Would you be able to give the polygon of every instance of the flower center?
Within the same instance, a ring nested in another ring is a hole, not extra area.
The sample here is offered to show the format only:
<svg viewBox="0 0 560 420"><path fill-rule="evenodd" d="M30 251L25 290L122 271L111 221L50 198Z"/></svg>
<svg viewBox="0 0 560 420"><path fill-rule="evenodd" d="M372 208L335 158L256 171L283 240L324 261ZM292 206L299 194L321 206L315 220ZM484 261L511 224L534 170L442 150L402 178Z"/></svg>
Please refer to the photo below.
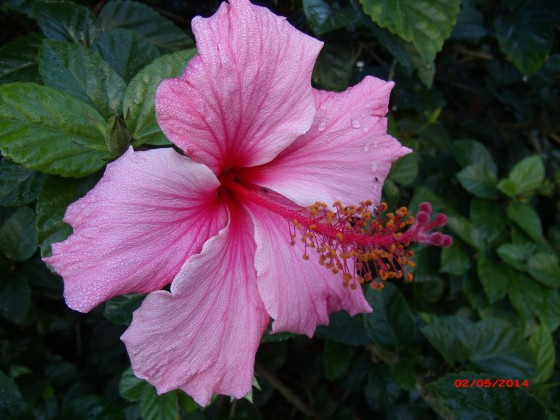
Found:
<svg viewBox="0 0 560 420"><path fill-rule="evenodd" d="M345 206L336 201L331 208L324 203L318 202L306 208L277 201L271 192L266 192L261 188L246 185L228 176L224 176L220 178L222 186L237 196L254 203L277 214L289 222L290 244L295 246L295 240L299 236L304 245L303 260L309 260L308 250L312 249L319 253L319 263L334 273L342 273L343 286L355 288L367 281L373 289L383 289L383 281L392 278L403 278L408 281L412 281L413 275L406 271L406 267L414 267L413 251L407 249L412 242L449 247L452 241L450 236L430 231L437 226L444 226L447 222L446 215L440 214L430 221L432 209L429 203L422 203L415 217L409 214L405 206L394 212L387 212L387 206L384 202L375 207L371 201L363 201L357 206Z"/></svg>

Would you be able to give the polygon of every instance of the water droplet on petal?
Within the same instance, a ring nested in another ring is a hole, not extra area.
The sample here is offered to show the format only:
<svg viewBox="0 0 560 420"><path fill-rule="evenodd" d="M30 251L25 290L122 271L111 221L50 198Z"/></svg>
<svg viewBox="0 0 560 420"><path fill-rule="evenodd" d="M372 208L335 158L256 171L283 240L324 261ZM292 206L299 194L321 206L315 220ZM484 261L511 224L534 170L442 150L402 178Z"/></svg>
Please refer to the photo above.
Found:
<svg viewBox="0 0 560 420"><path fill-rule="evenodd" d="M366 133L370 130L366 127L363 127L362 130L363 133Z"/></svg>
<svg viewBox="0 0 560 420"><path fill-rule="evenodd" d="M352 127L355 128L359 128L361 126L360 122L356 119L352 119Z"/></svg>
<svg viewBox="0 0 560 420"><path fill-rule="evenodd" d="M378 167L378 163L377 161L373 161L371 164L371 169L373 173L377 172Z"/></svg>
<svg viewBox="0 0 560 420"><path fill-rule="evenodd" d="M321 119L320 121L319 119L319 123L317 129L317 130L321 132L325 130L326 128L326 121L325 119Z"/></svg>
<svg viewBox="0 0 560 420"><path fill-rule="evenodd" d="M370 145L369 142L366 142L364 146L364 152L368 152L369 150Z"/></svg>

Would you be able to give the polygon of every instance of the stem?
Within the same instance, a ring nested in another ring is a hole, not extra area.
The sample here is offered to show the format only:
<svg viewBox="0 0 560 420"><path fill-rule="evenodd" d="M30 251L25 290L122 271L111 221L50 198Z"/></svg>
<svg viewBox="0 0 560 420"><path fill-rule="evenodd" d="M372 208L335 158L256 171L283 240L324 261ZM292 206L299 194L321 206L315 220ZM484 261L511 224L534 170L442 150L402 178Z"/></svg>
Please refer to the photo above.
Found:
<svg viewBox="0 0 560 420"><path fill-rule="evenodd" d="M314 411L305 403L292 391L285 385L271 372L258 363L256 363L255 368L258 374L262 376L265 380L287 400L291 403L297 408L304 414L309 417L314 417L315 415Z"/></svg>

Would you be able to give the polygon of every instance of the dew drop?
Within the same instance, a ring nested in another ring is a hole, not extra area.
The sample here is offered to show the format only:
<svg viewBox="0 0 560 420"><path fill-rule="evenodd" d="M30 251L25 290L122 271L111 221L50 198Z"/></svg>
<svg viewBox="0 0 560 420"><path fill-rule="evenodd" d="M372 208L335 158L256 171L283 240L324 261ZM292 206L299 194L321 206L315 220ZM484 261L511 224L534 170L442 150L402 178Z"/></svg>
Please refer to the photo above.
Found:
<svg viewBox="0 0 560 420"><path fill-rule="evenodd" d="M364 152L368 152L369 150L370 145L369 142L366 142L364 146Z"/></svg>
<svg viewBox="0 0 560 420"><path fill-rule="evenodd" d="M391 107L392 111L397 111L398 110L398 106L396 105L394 105Z"/></svg>
<svg viewBox="0 0 560 420"><path fill-rule="evenodd" d="M527 82L529 78L528 75L523 75L522 80L524 81L522 82Z"/></svg>
<svg viewBox="0 0 560 420"><path fill-rule="evenodd" d="M371 164L371 169L373 173L377 172L378 168L378 163L377 161L373 161Z"/></svg>
<svg viewBox="0 0 560 420"><path fill-rule="evenodd" d="M359 128L361 126L360 122L356 119L352 119L352 127L357 128Z"/></svg>
<svg viewBox="0 0 560 420"><path fill-rule="evenodd" d="M363 133L366 133L370 130L366 127L363 127L362 130Z"/></svg>
<svg viewBox="0 0 560 420"><path fill-rule="evenodd" d="M326 128L326 121L325 119L321 119L319 122L317 129L317 130L321 132L325 130Z"/></svg>

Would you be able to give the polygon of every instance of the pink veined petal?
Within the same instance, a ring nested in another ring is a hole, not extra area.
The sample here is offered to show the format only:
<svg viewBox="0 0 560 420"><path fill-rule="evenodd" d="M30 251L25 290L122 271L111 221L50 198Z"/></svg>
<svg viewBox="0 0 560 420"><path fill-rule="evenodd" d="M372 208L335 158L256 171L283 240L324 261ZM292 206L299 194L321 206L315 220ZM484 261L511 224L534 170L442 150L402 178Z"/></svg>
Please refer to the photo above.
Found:
<svg viewBox="0 0 560 420"><path fill-rule="evenodd" d="M312 127L309 132L299 138L280 154L271 162L262 166L246 170L252 182L272 189L301 205L306 206L318 201L330 204L339 199L344 204L356 204L367 199L372 199L375 204L379 202L383 183L390 169L392 162L412 151L387 134L387 121L385 117L392 83L368 76L359 84L341 93L315 91L317 113Z"/></svg>
<svg viewBox="0 0 560 420"><path fill-rule="evenodd" d="M322 43L298 31L283 18L273 14L267 9L253 5L247 0L234 0L222 4L214 16L207 18L196 17L192 23L199 53L189 64L181 78L164 80L158 88L155 101L158 122L166 136L196 161L206 164L217 174L234 167L254 166L272 160L277 154L310 128L315 112L315 105L311 84L311 73Z"/></svg>
<svg viewBox="0 0 560 420"><path fill-rule="evenodd" d="M131 147L120 159L108 165L104 175L95 188L68 208L64 221L73 226L73 234L64 241L53 245L53 255L45 259L64 279L64 295L68 306L78 311L87 312L99 303L117 295L133 292L148 292L159 289L171 282L188 257L200 251L204 242L222 229L227 222L227 211L215 198L219 182L208 168L180 155L171 149L160 149L143 152L134 152Z"/></svg>
<svg viewBox="0 0 560 420"><path fill-rule="evenodd" d="M343 280L340 274L336 275L319 264L319 256L314 250L308 249L309 260L303 260L304 249L303 242L296 240L296 246L291 246L287 222L265 209L251 204L249 206L255 227L256 254L255 262L258 278L258 288L267 311L274 320L272 327L274 332L288 331L312 336L317 326L329 324L329 313L344 310L352 315L371 312L371 308L365 299L361 290L351 290L342 286Z"/></svg>
<svg viewBox="0 0 560 420"><path fill-rule="evenodd" d="M223 394L241 398L251 391L255 354L269 319L257 290L254 263L255 246L251 219L245 210L231 206L231 219L229 225L205 244L201 253L190 258L181 270L171 287L171 293L164 291L153 292L147 296L142 305L134 314L132 324L121 337L127 348L135 375L152 383L160 394L180 387L202 406L207 405L213 393Z"/></svg>

